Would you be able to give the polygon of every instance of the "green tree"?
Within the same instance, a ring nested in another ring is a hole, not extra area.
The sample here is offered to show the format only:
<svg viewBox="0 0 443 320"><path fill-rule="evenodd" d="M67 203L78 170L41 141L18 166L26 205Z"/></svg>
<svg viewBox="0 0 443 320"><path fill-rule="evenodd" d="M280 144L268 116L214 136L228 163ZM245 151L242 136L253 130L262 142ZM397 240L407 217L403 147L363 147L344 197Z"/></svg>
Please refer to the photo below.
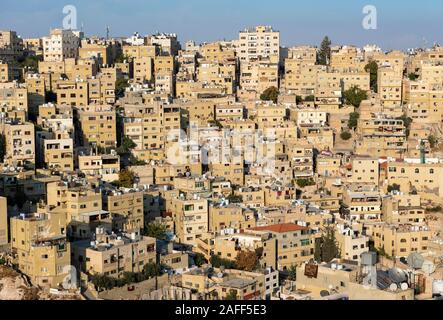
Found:
<svg viewBox="0 0 443 320"><path fill-rule="evenodd" d="M414 81L418 79L418 75L414 73L410 73L408 76L409 80Z"/></svg>
<svg viewBox="0 0 443 320"><path fill-rule="evenodd" d="M224 299L224 300L229 301L233 301L238 300L237 291L231 289L229 293L228 293Z"/></svg>
<svg viewBox="0 0 443 320"><path fill-rule="evenodd" d="M359 108L362 101L367 99L368 97L366 91L365 91L361 89L357 86L352 86L352 87L344 92L345 103L346 103L355 107L355 108Z"/></svg>
<svg viewBox="0 0 443 320"><path fill-rule="evenodd" d="M308 102L312 102L315 101L315 96L313 95L309 95L305 97L304 101Z"/></svg>
<svg viewBox="0 0 443 320"><path fill-rule="evenodd" d="M302 103L303 101L302 97L298 95L296 95L296 103L297 105Z"/></svg>
<svg viewBox="0 0 443 320"><path fill-rule="evenodd" d="M320 251L315 254L316 257L321 259L321 262L325 262L329 263L336 258L340 258L340 252L339 245L336 239L335 232L335 228L332 226L327 226L323 232L322 236L319 240L319 246L315 248Z"/></svg>
<svg viewBox="0 0 443 320"><path fill-rule="evenodd" d="M132 166L139 166L146 165L147 163L147 162L143 160L139 160L138 158L131 154L129 158L129 165Z"/></svg>
<svg viewBox="0 0 443 320"><path fill-rule="evenodd" d="M295 265L291 265L288 270L288 279L291 281L296 281L296 276L297 272L296 271L297 269Z"/></svg>
<svg viewBox="0 0 443 320"><path fill-rule="evenodd" d="M356 112L353 112L352 114L351 112L348 123L348 128L354 130L357 128L358 124L358 120L360 116L360 114Z"/></svg>
<svg viewBox="0 0 443 320"><path fill-rule="evenodd" d="M377 93L378 91L378 65L376 61L370 61L365 67L365 71L370 73L370 86L373 91Z"/></svg>
<svg viewBox="0 0 443 320"><path fill-rule="evenodd" d="M131 153L131 150L135 148L137 145L133 140L128 137L129 136L124 135L121 140L120 146L117 148L117 152L119 155L123 155Z"/></svg>
<svg viewBox="0 0 443 320"><path fill-rule="evenodd" d="M315 239L314 256L314 260L319 263L323 262L322 261L321 251L322 245L322 240L321 238L317 238L318 239Z"/></svg>
<svg viewBox="0 0 443 320"><path fill-rule="evenodd" d="M221 268L219 267L223 266L228 269L236 269L236 265L235 262L227 259L224 259L217 255L212 255L210 259L210 262L212 266L216 268Z"/></svg>
<svg viewBox="0 0 443 320"><path fill-rule="evenodd" d="M277 87L271 87L267 89L261 94L260 99L263 101L272 101L277 104L279 92Z"/></svg>
<svg viewBox="0 0 443 320"><path fill-rule="evenodd" d="M389 185L387 191L388 189L389 194L390 193L393 191L399 191L401 190L401 186L397 184L392 184L394 185Z"/></svg>
<svg viewBox="0 0 443 320"><path fill-rule="evenodd" d="M119 78L116 80L115 87L115 95L118 97L123 97L126 88L129 87L129 80L124 78Z"/></svg>
<svg viewBox="0 0 443 320"><path fill-rule="evenodd" d="M113 289L116 285L116 279L114 279L110 277L105 275L98 274L96 275L92 275L90 278L90 282L96 287L99 292L105 290L109 290Z"/></svg>
<svg viewBox="0 0 443 320"><path fill-rule="evenodd" d="M297 185L301 188L304 188L309 186L313 186L315 185L315 181L312 179L297 179L296 181Z"/></svg>
<svg viewBox="0 0 443 320"><path fill-rule="evenodd" d="M259 263L259 259L255 251L240 251L237 255L235 262L237 269L245 271L251 272L257 269Z"/></svg>
<svg viewBox="0 0 443 320"><path fill-rule="evenodd" d="M438 139L433 135L429 135L428 140L430 144L431 149L432 148L435 148L438 144Z"/></svg>
<svg viewBox="0 0 443 320"><path fill-rule="evenodd" d="M352 134L348 131L343 131L340 135L341 139L345 141L347 141L351 139L352 138Z"/></svg>
<svg viewBox="0 0 443 320"><path fill-rule="evenodd" d="M243 201L243 197L240 195L238 195L232 194L228 196L227 199L230 203L242 203Z"/></svg>
<svg viewBox="0 0 443 320"><path fill-rule="evenodd" d="M320 46L319 53L318 51L317 63L320 65L328 65L330 61L331 55L331 41L328 36L325 36Z"/></svg>
<svg viewBox="0 0 443 320"><path fill-rule="evenodd" d="M402 114L404 115L396 119L398 120L402 120L406 129L406 136L409 137L410 133L410 128L413 121L413 119L409 117L405 114Z"/></svg>
<svg viewBox="0 0 443 320"><path fill-rule="evenodd" d="M38 71L38 67L39 61L43 61L42 56L29 56L24 58L20 58L19 57L17 66L20 68L22 68L27 69L24 71L31 71L36 72Z"/></svg>
<svg viewBox="0 0 443 320"><path fill-rule="evenodd" d="M115 63L124 63L124 61L129 61L131 58L127 55L122 54L124 53L120 53L119 55L115 57L114 62Z"/></svg>
<svg viewBox="0 0 443 320"><path fill-rule="evenodd" d="M120 170L118 184L120 187L127 188L131 188L134 186L135 180L135 175L132 171L124 169L126 170Z"/></svg>
<svg viewBox="0 0 443 320"><path fill-rule="evenodd" d="M194 262L197 267L200 267L207 262L204 255L200 253L196 253L194 256Z"/></svg>
<svg viewBox="0 0 443 320"><path fill-rule="evenodd" d="M167 240L167 226L157 221L153 221L153 222L148 223L145 225L144 234L146 236L154 238L161 240Z"/></svg>
<svg viewBox="0 0 443 320"><path fill-rule="evenodd" d="M159 265L155 263L147 263L143 268L143 273L147 279L149 279L160 275L161 273L161 269Z"/></svg>

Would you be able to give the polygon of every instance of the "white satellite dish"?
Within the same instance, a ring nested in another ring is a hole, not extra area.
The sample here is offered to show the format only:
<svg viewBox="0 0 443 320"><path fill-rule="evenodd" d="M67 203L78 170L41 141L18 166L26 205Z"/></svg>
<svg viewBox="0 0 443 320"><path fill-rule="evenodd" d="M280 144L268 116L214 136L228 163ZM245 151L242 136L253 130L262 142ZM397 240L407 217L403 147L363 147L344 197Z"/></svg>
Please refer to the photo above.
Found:
<svg viewBox="0 0 443 320"><path fill-rule="evenodd" d="M389 288L390 291L394 292L398 290L398 288L397 284L393 283L392 283Z"/></svg>
<svg viewBox="0 0 443 320"><path fill-rule="evenodd" d="M408 284L406 283L402 283L401 286L401 290L404 291L408 290L409 288Z"/></svg>
<svg viewBox="0 0 443 320"><path fill-rule="evenodd" d="M431 274L435 272L436 268L436 267L433 262L429 261L430 260L425 260L422 266L422 270L429 276Z"/></svg>

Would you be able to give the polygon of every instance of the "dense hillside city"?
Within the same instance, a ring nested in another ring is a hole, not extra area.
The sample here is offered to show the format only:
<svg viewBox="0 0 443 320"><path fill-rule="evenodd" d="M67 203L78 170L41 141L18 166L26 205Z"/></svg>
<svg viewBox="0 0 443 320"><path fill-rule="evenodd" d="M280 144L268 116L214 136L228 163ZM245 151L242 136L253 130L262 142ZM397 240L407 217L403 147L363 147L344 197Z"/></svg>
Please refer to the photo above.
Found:
<svg viewBox="0 0 443 320"><path fill-rule="evenodd" d="M239 31L237 39L204 43L180 42L177 34L161 33L115 37L86 36L82 30L54 29L40 38L23 38L14 31L0 31L0 299L15 300L437 300L443 292L443 48L438 46L386 52L375 44L362 47L335 43L326 36L318 46L282 46L280 32L269 26L258 26Z"/></svg>

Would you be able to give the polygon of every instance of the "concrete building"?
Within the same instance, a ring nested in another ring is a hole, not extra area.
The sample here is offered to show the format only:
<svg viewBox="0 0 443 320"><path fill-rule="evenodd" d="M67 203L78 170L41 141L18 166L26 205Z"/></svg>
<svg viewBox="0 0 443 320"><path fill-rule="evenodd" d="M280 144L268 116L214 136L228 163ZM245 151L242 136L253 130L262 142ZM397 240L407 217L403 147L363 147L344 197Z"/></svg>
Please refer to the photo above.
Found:
<svg viewBox="0 0 443 320"><path fill-rule="evenodd" d="M7 204L7 198L4 197L0 197L0 247L5 246L9 243L9 235L8 237L9 231L8 219Z"/></svg>
<svg viewBox="0 0 443 320"><path fill-rule="evenodd" d="M239 39L236 47L237 55L241 62L249 62L256 59L263 58L271 58L275 62L279 62L280 56L280 34L278 31L274 31L271 26L258 26L254 28L244 30L239 33Z"/></svg>
<svg viewBox="0 0 443 320"><path fill-rule="evenodd" d="M52 29L48 37L43 37L44 60L52 62L58 61L62 61L67 58L78 58L78 50L80 43L80 39L73 31L69 30L57 29Z"/></svg>
<svg viewBox="0 0 443 320"><path fill-rule="evenodd" d="M74 242L72 245L73 257L73 261L80 270L90 275L100 274L116 278L120 278L124 272L128 272L139 273L143 271L144 266L150 263L156 263L156 240L153 238L141 236L138 232L118 234L107 234L106 231L99 227L96 233L96 239L93 244L89 241Z"/></svg>

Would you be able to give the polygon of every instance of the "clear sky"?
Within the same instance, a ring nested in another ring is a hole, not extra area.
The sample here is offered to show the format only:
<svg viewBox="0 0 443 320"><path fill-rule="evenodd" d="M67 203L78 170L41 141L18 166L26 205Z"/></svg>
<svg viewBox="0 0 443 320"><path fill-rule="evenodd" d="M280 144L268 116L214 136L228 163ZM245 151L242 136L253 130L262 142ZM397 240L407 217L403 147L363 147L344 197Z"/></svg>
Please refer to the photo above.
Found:
<svg viewBox="0 0 443 320"><path fill-rule="evenodd" d="M50 28L61 27L63 18L63 6L71 4L77 7L78 15L78 26L83 23L85 34L105 36L106 32L106 24L110 26L111 36L128 36L137 31L143 35L158 31L177 33L181 42L194 40L198 42L237 38L239 30L258 24L271 25L281 32L282 45L287 46L303 44L318 45L324 35L328 35L335 44L352 44L356 45L377 44L386 50L423 46L426 40L429 46L436 42L443 44L443 2L438 0L258 0L1 0L0 29L16 30L23 38L47 35ZM362 10L365 5L373 5L377 8L378 20L378 30L365 30L362 26L363 15Z"/></svg>

